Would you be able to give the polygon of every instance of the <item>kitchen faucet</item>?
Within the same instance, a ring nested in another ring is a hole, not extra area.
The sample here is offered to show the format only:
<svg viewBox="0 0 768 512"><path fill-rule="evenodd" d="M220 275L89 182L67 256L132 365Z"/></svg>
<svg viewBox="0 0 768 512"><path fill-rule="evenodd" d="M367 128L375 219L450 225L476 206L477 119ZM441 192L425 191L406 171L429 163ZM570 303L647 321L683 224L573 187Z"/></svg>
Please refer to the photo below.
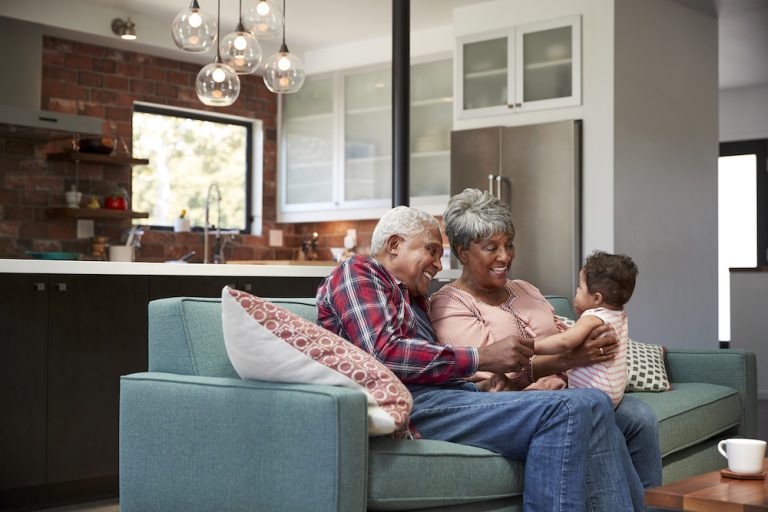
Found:
<svg viewBox="0 0 768 512"><path fill-rule="evenodd" d="M209 222L209 212L211 193L215 188L217 195L217 213L216 236L216 248L217 252L214 258L214 263L218 263L220 262L218 257L220 249L224 249L220 245L221 206L221 193L217 182L212 182L208 189L205 204L204 237L204 256L203 263L209 263L209 242L208 238Z"/></svg>

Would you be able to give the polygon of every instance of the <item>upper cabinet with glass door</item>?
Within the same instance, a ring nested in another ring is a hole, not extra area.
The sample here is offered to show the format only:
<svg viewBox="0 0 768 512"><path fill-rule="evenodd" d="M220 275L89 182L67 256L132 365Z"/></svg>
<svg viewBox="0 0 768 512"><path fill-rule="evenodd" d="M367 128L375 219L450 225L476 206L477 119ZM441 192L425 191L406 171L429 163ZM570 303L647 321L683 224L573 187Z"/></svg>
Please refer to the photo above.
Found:
<svg viewBox="0 0 768 512"><path fill-rule="evenodd" d="M308 77L301 91L282 97L280 168L278 188L280 192L279 222L367 219L378 217L391 207L392 181L392 108L391 70L387 65L373 68L342 71L325 78ZM453 121L452 60L448 58L411 65L410 152L410 186L411 204L434 214L442 214L448 199L450 172L450 133Z"/></svg>
<svg viewBox="0 0 768 512"><path fill-rule="evenodd" d="M464 118L514 113L549 108L557 108L581 104L581 27L580 16L573 17L514 27L507 30L459 38L457 45L457 62L455 84L457 99L455 110L458 119Z"/></svg>
<svg viewBox="0 0 768 512"><path fill-rule="evenodd" d="M299 91L290 95L290 100L282 102L282 119L280 153L282 171L280 193L282 209L287 211L311 208L327 208L332 205L334 200L335 146L335 105L334 101L335 79L331 77L309 77Z"/></svg>

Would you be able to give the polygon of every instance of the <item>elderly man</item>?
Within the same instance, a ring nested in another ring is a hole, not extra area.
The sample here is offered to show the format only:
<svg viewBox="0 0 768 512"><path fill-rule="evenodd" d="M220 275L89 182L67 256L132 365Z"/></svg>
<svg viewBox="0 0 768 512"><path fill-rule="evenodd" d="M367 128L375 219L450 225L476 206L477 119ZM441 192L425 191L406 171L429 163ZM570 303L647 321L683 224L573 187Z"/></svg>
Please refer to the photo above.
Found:
<svg viewBox="0 0 768 512"><path fill-rule="evenodd" d="M615 424L611 402L603 392L589 389L554 393L541 391L480 393L476 386L462 379L480 370L498 373L524 370L534 350L530 341L513 336L484 347L455 347L438 344L428 317L425 295L432 279L441 269L442 239L437 221L425 212L407 207L396 207L383 216L374 230L371 247L373 257L355 256L336 268L320 286L317 297L318 323L367 351L388 367L407 385L413 396L412 424L424 438L443 440L486 448L514 460L526 460L524 502L526 510L565 511L625 511L642 508L642 487L634 471L622 437Z"/></svg>

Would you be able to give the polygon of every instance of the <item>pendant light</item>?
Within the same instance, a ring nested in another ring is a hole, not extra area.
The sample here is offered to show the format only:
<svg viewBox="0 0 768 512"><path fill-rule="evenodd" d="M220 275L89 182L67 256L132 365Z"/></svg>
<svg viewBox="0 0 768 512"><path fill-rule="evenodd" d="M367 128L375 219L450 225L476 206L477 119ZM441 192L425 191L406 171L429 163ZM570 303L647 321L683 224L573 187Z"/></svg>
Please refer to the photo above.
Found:
<svg viewBox="0 0 768 512"><path fill-rule="evenodd" d="M216 56L214 62L203 67L198 74L196 81L196 90L199 100L204 104L210 106L219 107L230 106L236 101L239 95L240 87L240 80L235 70L222 62L219 49L217 48ZM220 0L218 0L218 19L220 22Z"/></svg>
<svg viewBox="0 0 768 512"><path fill-rule="evenodd" d="M240 1L239 22L234 32L227 35L221 40L219 46L222 62L232 68L239 74L251 74L255 72L262 58L262 52L261 47L257 39L249 32L244 29L242 18L242 1Z"/></svg>
<svg viewBox="0 0 768 512"><path fill-rule="evenodd" d="M246 29L250 31L257 39L269 39L279 36L283 28L284 22L284 11L280 7L276 0L258 0L254 5L254 0L247 0L247 7L243 19L243 23Z"/></svg>
<svg viewBox="0 0 768 512"><path fill-rule="evenodd" d="M283 18L283 35L282 44L278 53L274 54L265 61L265 68L263 76L264 83L271 92L276 93L290 93L297 92L303 84L305 77L304 63L301 59L290 53L285 42L285 15ZM285 13L285 0L283 0L283 10Z"/></svg>
<svg viewBox="0 0 768 512"><path fill-rule="evenodd" d="M177 14L172 23L172 34L174 42L178 48L191 52L203 52L207 51L214 45L217 35L217 22L208 14L201 10L197 0L192 0L189 8Z"/></svg>

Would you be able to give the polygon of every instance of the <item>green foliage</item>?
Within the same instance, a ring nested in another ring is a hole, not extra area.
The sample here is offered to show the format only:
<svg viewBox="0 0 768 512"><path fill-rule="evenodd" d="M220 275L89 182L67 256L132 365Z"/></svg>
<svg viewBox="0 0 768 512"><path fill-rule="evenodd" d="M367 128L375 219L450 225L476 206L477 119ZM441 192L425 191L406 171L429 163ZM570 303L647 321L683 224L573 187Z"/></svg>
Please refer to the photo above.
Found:
<svg viewBox="0 0 768 512"><path fill-rule="evenodd" d="M244 126L147 113L135 112L133 118L133 153L150 160L150 165L133 167L133 210L150 212L148 223L154 226L171 226L184 208L193 227L202 227L204 223L204 210L207 191L211 183L217 183L221 191L221 229L245 229L246 175L246 148L247 130ZM209 222L213 224L218 223L215 191L211 198Z"/></svg>

